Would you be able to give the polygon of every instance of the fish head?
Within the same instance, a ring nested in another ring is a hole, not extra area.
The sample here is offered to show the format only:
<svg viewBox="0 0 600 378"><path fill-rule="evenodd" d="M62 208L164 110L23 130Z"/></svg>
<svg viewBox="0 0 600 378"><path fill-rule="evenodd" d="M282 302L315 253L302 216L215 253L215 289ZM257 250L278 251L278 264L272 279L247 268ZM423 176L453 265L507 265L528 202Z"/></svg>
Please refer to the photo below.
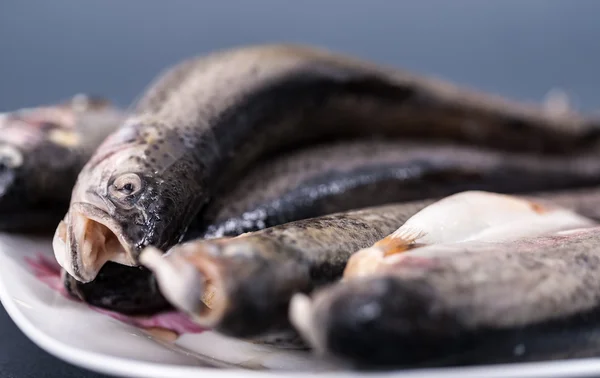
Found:
<svg viewBox="0 0 600 378"><path fill-rule="evenodd" d="M20 110L0 114L0 214L10 214L29 205L28 192L26 185L28 171L31 167L31 153L43 140L43 134L30 122L23 118L22 113L33 113L34 109Z"/></svg>
<svg viewBox="0 0 600 378"><path fill-rule="evenodd" d="M85 154L80 131L82 126L88 126L99 135L115 128L121 113L100 97L93 97L81 94L59 104L20 109L0 114L0 214L11 222L32 224L44 222L39 219L50 217L54 226L69 203L69 195L78 173L85 161Z"/></svg>
<svg viewBox="0 0 600 378"><path fill-rule="evenodd" d="M6 143L0 141L0 209L3 213L13 207L17 203L16 198L19 194L18 186L23 179L25 175L24 155L18 146Z"/></svg>
<svg viewBox="0 0 600 378"><path fill-rule="evenodd" d="M142 249L149 246L165 249L178 242L186 228L199 208L200 198L204 198L200 187L193 179L193 164L183 155L172 156L156 147L154 143L140 143L143 139L137 128L125 125L104 142L80 173L72 192L69 210L56 230L53 243L54 253L59 264L72 276L80 282L91 282L105 264L110 261L129 266L138 266L138 257ZM167 151L182 151L177 149L167 149Z"/></svg>

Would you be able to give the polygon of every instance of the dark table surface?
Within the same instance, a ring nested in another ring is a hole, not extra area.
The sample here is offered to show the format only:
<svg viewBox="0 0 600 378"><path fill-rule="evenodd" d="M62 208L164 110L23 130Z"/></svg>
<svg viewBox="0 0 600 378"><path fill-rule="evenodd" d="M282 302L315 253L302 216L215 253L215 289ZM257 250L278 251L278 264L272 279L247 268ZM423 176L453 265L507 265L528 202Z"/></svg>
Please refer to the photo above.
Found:
<svg viewBox="0 0 600 378"><path fill-rule="evenodd" d="M575 106L586 110L600 107L600 50L598 43L600 35L600 1L510 0L484 2L479 0L405 0L401 1L377 0L313 0L290 2L275 0L257 0L249 2L227 0L213 1L110 0L91 2L76 0L0 0L0 111L62 100L82 91L106 96L122 106L129 104L163 68L186 57L236 45L269 42L289 42L314 44L388 64L442 77L456 82L517 99L539 101L550 90L558 86L571 95ZM0 307L0 378L101 377L64 363L42 351L23 336Z"/></svg>

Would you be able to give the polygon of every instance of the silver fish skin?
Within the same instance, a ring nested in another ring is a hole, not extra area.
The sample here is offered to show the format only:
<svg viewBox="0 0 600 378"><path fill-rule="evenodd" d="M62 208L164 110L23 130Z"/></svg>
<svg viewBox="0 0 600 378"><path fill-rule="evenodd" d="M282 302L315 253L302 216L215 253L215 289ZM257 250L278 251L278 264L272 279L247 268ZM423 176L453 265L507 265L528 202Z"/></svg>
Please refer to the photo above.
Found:
<svg viewBox="0 0 600 378"><path fill-rule="evenodd" d="M286 150L321 141L360 138L367 136L434 138L529 152L567 152L591 148L596 145L597 121L574 112L553 113L541 107L522 105L454 86L438 80L426 78L316 48L287 45L261 45L230 49L187 60L171 68L151 85L120 129L109 137L81 171L73 191L69 211L56 230L54 249L58 261L72 276L83 282L92 281L106 261L137 267L139 252L148 245L166 249L180 241L193 220L211 199L235 183L239 175L259 159Z"/></svg>
<svg viewBox="0 0 600 378"><path fill-rule="evenodd" d="M233 236L290 222L360 208L427 198L438 198L464 190L489 189L502 192L527 191L542 188L556 189L570 186L599 184L600 173L593 156L575 156L567 158L555 158L447 144L371 140L328 144L310 147L260 163L229 192L225 192L209 205L201 225L191 225L185 236L186 240ZM151 314L169 307L149 271L139 268L132 268L108 262L92 282L82 283L65 273L65 286L72 295L92 305L128 314ZM589 204L589 200L582 199L583 203Z"/></svg>
<svg viewBox="0 0 600 378"><path fill-rule="evenodd" d="M367 140L324 144L302 149L260 162L229 191L214 199L207 207L199 221L188 229L185 240L233 236L274 226L280 224L355 209L394 203L407 202L427 198L438 198L468 190L486 190L501 193L523 193L541 191L560 191L575 187L590 189L600 184L600 159L596 153L576 154L564 157L553 157L515 152L494 150L478 147L427 141Z"/></svg>
<svg viewBox="0 0 600 378"><path fill-rule="evenodd" d="M292 295L297 292L311 292L314 288L339 278L350 255L355 251L387 234L431 201L421 201L417 203L377 207L293 222L236 237L194 241L175 246L164 256L152 247L143 251L141 260L155 275L161 292L177 308L187 313L202 326L210 327L226 335L255 340L271 339L275 335L295 335L287 317L287 306Z"/></svg>
<svg viewBox="0 0 600 378"><path fill-rule="evenodd" d="M112 105L109 100L101 97L84 94L78 94L67 100L58 103L9 111L0 115L0 230L24 232L35 231L50 231L54 229L68 209L71 192L79 172L105 137L115 130L125 117L124 111Z"/></svg>
<svg viewBox="0 0 600 378"><path fill-rule="evenodd" d="M597 324L600 319L600 239L600 227L595 226L527 239L502 243L471 242L448 245L424 254L407 254L396 262L385 265L371 276L348 280L317 291L310 300L299 295L292 300L291 313L306 339L321 354L350 363L356 367L372 369L398 367L436 366L546 360L590 356L600 350L600 341Z"/></svg>
<svg viewBox="0 0 600 378"><path fill-rule="evenodd" d="M160 252L152 248L143 251L142 263L155 274L160 292L172 305L188 314L201 325L230 336L261 340L285 333L295 335L290 326L286 305L295 293L310 293L316 289L332 284L340 279L349 259L355 252L380 240L379 235L388 235L416 213L438 199L423 200L363 209L293 222L233 237L225 237L208 240L195 240L173 247L162 258ZM535 202L541 206L558 198L562 208L577 212L600 204L600 190L581 191L550 193L539 193Z"/></svg>
<svg viewBox="0 0 600 378"><path fill-rule="evenodd" d="M410 201L422 198L439 198L464 190L493 190L502 192L529 191L540 187L557 189L564 186L594 184L600 178L593 157L580 156L567 159L535 156L456 145L392 141L365 141L361 142L343 142L306 148L257 165L232 191L226 192L209 206L205 219L213 220L198 226L193 225L187 230L186 240L237 235L285 223L363 207ZM152 275L143 269L110 263L103 267L95 281L83 283L65 274L65 286L73 296L93 305L128 314L150 314L170 307L158 289ZM600 196L595 188L536 194L536 202L547 195L554 202L571 208L599 220Z"/></svg>

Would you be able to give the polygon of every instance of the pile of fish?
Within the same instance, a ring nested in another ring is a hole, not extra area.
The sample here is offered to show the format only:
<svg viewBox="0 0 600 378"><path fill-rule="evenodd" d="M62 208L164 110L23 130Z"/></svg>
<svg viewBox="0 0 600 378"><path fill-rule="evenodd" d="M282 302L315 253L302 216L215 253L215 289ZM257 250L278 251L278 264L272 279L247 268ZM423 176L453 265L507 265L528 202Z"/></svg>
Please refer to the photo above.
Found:
<svg viewBox="0 0 600 378"><path fill-rule="evenodd" d="M0 228L5 231L55 230L53 247L68 294L91 305L128 315L156 315L176 308L199 325L225 335L262 343L306 348L323 357L346 362L355 367L388 368L549 359L596 355L600 348L597 326L600 302L600 121L550 102L547 106L517 103L451 84L312 47L287 45L259 45L224 50L184 61L163 72L130 109L119 109L100 98L80 95L62 104L10 112L0 117Z"/></svg>

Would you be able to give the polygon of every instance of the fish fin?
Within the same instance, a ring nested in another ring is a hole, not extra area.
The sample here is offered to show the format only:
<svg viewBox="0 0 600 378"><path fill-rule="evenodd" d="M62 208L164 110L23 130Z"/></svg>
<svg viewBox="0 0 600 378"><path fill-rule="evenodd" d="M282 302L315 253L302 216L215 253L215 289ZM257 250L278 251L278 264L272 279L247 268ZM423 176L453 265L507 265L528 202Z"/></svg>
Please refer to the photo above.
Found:
<svg viewBox="0 0 600 378"><path fill-rule="evenodd" d="M390 238L403 240L407 243L412 243L417 240L425 236L426 232L422 230L409 226L402 226L389 236L387 237Z"/></svg>
<svg viewBox="0 0 600 378"><path fill-rule="evenodd" d="M562 208L551 202L543 200L535 199L528 199L528 202L531 208L531 210L537 214L542 215L557 211L566 210L566 208Z"/></svg>
<svg viewBox="0 0 600 378"><path fill-rule="evenodd" d="M346 265L343 275L344 278L364 276L372 274L378 270L379 265L383 260L387 256L398 254L423 245L415 242L426 234L424 231L410 226L402 226L393 233L378 241L372 246L368 248L360 250L351 256Z"/></svg>
<svg viewBox="0 0 600 378"><path fill-rule="evenodd" d="M379 248L374 246L369 248L363 249L357 252L350 257L343 272L343 278L357 277L371 274L376 271L384 256L383 251Z"/></svg>
<svg viewBox="0 0 600 378"><path fill-rule="evenodd" d="M552 209L548 207L543 204L536 202L530 201L530 205L532 210L536 213L541 215L542 214L548 213Z"/></svg>
<svg viewBox="0 0 600 378"><path fill-rule="evenodd" d="M427 234L423 231L412 227L401 227L390 235L375 243L374 247L379 247L383 252L385 257L394 254L403 252L423 245L414 242Z"/></svg>

